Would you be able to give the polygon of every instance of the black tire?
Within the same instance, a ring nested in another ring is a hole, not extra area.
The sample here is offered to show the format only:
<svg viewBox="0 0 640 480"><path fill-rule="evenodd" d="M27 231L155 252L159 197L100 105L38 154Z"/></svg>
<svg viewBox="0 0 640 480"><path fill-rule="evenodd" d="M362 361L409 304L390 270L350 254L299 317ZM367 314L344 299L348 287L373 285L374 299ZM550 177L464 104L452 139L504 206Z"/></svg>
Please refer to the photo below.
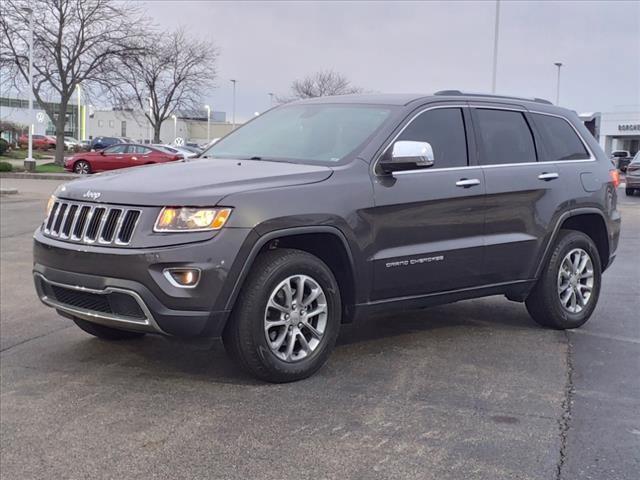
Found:
<svg viewBox="0 0 640 480"><path fill-rule="evenodd" d="M247 371L258 378L269 382L280 383L300 380L310 376L323 366L327 360L335 344L341 321L341 299L338 285L330 269L318 258L306 252L290 249L278 249L263 253L257 258L237 300L231 316L223 334L225 348L232 358L236 361ZM326 297L327 315L324 333L317 346L307 357L293 362L288 362L276 356L267 343L264 324L266 307L270 296L281 282L294 275L307 275L320 285Z"/></svg>
<svg viewBox="0 0 640 480"><path fill-rule="evenodd" d="M91 172L91 167L89 163L83 160L80 160L75 163L73 169L75 173L82 174L90 174Z"/></svg>
<svg viewBox="0 0 640 480"><path fill-rule="evenodd" d="M635 192L635 189L633 188L625 188L625 194L628 196L633 196Z"/></svg>
<svg viewBox="0 0 640 480"><path fill-rule="evenodd" d="M72 319L77 326L87 333L104 340L123 340L139 338L146 334L142 332L136 332L121 330L97 324L76 318Z"/></svg>
<svg viewBox="0 0 640 480"><path fill-rule="evenodd" d="M537 282L525 303L528 311L532 318L540 325L560 330L577 328L584 324L590 317L597 304L601 285L601 262L597 248L591 238L582 232L570 230L561 230L550 257ZM593 266L593 284L590 297L579 313L572 313L563 306L558 291L558 277L562 262L573 249L581 249L589 255Z"/></svg>

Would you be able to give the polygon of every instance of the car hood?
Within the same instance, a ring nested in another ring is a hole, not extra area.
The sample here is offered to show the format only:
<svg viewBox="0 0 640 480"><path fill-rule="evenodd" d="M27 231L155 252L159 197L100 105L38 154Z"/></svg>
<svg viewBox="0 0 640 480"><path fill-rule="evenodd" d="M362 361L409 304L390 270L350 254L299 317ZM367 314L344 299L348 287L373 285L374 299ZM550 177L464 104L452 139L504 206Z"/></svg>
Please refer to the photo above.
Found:
<svg viewBox="0 0 640 480"><path fill-rule="evenodd" d="M201 159L190 161L182 161L136 167L98 174L73 181L58 188L55 195L64 199L105 203L146 206L182 205L189 206L201 206L216 205L227 195L245 191L320 182L332 175L332 169L328 167L266 161L212 159Z"/></svg>

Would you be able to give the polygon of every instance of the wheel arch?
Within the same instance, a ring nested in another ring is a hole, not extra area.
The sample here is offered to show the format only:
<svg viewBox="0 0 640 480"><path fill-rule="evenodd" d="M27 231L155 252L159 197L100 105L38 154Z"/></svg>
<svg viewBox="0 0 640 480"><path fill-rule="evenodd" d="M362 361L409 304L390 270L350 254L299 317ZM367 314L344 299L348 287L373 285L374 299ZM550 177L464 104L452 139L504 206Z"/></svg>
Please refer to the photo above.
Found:
<svg viewBox="0 0 640 480"><path fill-rule="evenodd" d="M610 258L610 254L609 233L605 217L602 211L596 208L582 208L565 212L559 218L552 234L546 247L541 261L536 272L536 278L538 278L552 251L551 247L555 242L561 230L565 229L579 231L590 237L594 242L598 250L599 255L603 272L609 266Z"/></svg>
<svg viewBox="0 0 640 480"><path fill-rule="evenodd" d="M345 236L338 228L330 226L312 226L308 227L297 227L273 231L259 237L253 246L239 274L232 291L227 301L226 310L231 311L251 269L259 254L267 250L282 248L292 248L307 252L320 258L332 271L340 288L342 300L342 323L350 323L353 319L354 307L356 295L356 276L355 265L351 249Z"/></svg>

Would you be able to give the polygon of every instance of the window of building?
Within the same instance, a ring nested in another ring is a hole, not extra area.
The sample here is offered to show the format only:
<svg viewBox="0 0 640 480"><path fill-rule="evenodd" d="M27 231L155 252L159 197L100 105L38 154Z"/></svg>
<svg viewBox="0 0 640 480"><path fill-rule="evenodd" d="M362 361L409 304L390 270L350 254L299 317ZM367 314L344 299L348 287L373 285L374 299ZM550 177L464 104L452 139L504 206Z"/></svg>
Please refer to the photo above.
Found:
<svg viewBox="0 0 640 480"><path fill-rule="evenodd" d="M544 160L549 161L578 160L591 158L581 140L571 125L565 119L553 116L538 114L532 114L537 128L541 136L546 149L546 155Z"/></svg>
<svg viewBox="0 0 640 480"><path fill-rule="evenodd" d="M468 159L464 119L461 108L444 108L429 110L421 114L410 123L396 140L428 142L432 147L435 161L433 168L445 168L467 166Z"/></svg>
<svg viewBox="0 0 640 480"><path fill-rule="evenodd" d="M109 120L109 127L112 128L114 127L114 122L113 120Z"/></svg>
<svg viewBox="0 0 640 480"><path fill-rule="evenodd" d="M126 121L122 120L124 121L121 121L121 135L122 137L126 137L127 136L126 132L127 124L126 126Z"/></svg>
<svg viewBox="0 0 640 480"><path fill-rule="evenodd" d="M482 149L480 163L484 165L537 162L536 151L532 132L523 114L519 112L493 109L476 109L477 131L479 132Z"/></svg>
<svg viewBox="0 0 640 480"><path fill-rule="evenodd" d="M103 127L104 125L104 121L102 120L98 120L98 127Z"/></svg>

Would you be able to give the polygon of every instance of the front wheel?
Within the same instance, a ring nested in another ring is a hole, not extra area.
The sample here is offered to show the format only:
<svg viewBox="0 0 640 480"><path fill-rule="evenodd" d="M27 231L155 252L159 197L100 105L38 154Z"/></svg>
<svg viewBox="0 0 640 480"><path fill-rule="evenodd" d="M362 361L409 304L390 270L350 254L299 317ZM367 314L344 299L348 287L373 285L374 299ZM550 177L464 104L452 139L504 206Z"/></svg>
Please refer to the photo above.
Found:
<svg viewBox="0 0 640 480"><path fill-rule="evenodd" d="M240 365L256 377L271 382L288 382L303 379L313 374L326 362L337 338L341 317L341 299L338 285L330 269L318 258L306 252L290 249L279 249L260 254L238 298L231 317L223 334L224 347Z"/></svg>
<svg viewBox="0 0 640 480"><path fill-rule="evenodd" d="M76 162L74 166L74 172L80 174L87 174L91 173L91 168L88 162L84 161L85 160L81 160L77 162Z"/></svg>
<svg viewBox="0 0 640 480"><path fill-rule="evenodd" d="M599 296L601 284L601 263L597 248L591 238L582 232L562 229L550 258L537 283L525 303L528 311L534 320L541 325L557 329L570 329L580 327L589 319L595 308Z"/></svg>

